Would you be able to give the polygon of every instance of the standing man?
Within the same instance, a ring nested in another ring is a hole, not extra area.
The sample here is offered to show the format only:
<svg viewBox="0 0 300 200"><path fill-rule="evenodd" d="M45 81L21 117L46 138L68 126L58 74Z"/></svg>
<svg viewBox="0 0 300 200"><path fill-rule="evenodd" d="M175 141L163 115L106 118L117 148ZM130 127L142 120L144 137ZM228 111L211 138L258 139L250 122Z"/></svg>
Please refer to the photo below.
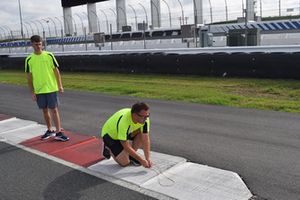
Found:
<svg viewBox="0 0 300 200"><path fill-rule="evenodd" d="M55 139L61 141L67 141L70 139L62 133L61 123L58 108L58 101L57 92L63 93L64 91L62 84L60 73L58 69L58 63L52 53L43 50L42 39L39 35L34 35L31 37L31 41L34 52L27 57L25 61L25 71L27 74L28 85L30 90L33 101L36 101L39 108L42 109L44 118L48 129L41 137L42 141L55 135ZM51 119L53 120L55 125L56 129L55 131L51 129Z"/></svg>
<svg viewBox="0 0 300 200"><path fill-rule="evenodd" d="M131 109L129 108L125 108L118 111L114 114L107 120L103 126L101 135L104 143L103 156L109 159L111 155L118 164L124 167L130 164L137 165L142 165L146 168L150 168L152 165L150 158L150 147L149 128L150 124L149 115L150 117L149 107L146 103L142 102L138 102L133 105ZM138 148L143 148L145 158L142 157L136 152Z"/></svg>

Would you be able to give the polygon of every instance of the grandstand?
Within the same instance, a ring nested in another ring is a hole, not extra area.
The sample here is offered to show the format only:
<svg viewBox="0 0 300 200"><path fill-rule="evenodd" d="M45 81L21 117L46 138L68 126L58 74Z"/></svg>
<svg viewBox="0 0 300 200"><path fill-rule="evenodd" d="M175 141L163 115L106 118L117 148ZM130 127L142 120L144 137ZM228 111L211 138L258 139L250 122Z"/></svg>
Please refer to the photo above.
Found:
<svg viewBox="0 0 300 200"><path fill-rule="evenodd" d="M293 45L300 44L300 20L294 19L296 20L284 20L272 21L254 22L242 23L220 24L208 25L208 32L213 33L213 46L217 47L226 46L226 38L230 30L237 30L256 29L260 31L261 35L260 37L261 45L278 45L289 44ZM183 38L181 28L169 29L157 29L144 31L124 32L117 32L110 35L106 33L104 46L101 47L102 50L109 50L113 48L115 50L152 48L186 48L187 44L183 42ZM60 38L46 38L47 49L54 51L65 51L88 50L99 50L99 48L95 46L93 35L72 36ZM22 53L27 52L27 48L31 43L27 40L19 40L15 41L0 42L0 53L5 53L9 52L14 53Z"/></svg>

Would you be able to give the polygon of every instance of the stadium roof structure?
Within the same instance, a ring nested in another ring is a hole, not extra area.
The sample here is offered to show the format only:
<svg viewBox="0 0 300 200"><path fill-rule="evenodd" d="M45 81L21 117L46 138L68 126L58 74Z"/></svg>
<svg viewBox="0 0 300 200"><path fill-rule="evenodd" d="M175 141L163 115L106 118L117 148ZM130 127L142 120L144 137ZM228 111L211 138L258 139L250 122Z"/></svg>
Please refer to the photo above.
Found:
<svg viewBox="0 0 300 200"><path fill-rule="evenodd" d="M63 7L70 7L82 5L89 3L94 3L106 1L108 0L61 0L62 6Z"/></svg>

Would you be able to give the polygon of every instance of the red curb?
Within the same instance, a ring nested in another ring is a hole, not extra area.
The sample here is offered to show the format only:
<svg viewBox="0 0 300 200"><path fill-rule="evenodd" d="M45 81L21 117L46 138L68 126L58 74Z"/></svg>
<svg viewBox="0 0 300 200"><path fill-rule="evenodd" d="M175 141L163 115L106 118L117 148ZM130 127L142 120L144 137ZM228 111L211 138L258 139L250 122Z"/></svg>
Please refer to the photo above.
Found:
<svg viewBox="0 0 300 200"><path fill-rule="evenodd" d="M21 142L20 144L25 146L57 157L73 163L82 166L87 167L100 161L104 159L101 153L102 145L102 141L93 136L89 136L80 134L75 134L68 131L64 131L64 134L70 138L68 142L57 141L53 138L46 140L40 140L40 136L32 138L28 140Z"/></svg>
<svg viewBox="0 0 300 200"><path fill-rule="evenodd" d="M102 147L102 143L103 142L98 139L94 138L94 139L76 146L71 148L65 149L59 152L53 153L50 154L52 155L62 159L76 164L84 167L88 167L99 162L100 161L104 159L104 158L100 152L101 152Z"/></svg>
<svg viewBox="0 0 300 200"><path fill-rule="evenodd" d="M4 114L0 114L0 121L12 118L12 117Z"/></svg>

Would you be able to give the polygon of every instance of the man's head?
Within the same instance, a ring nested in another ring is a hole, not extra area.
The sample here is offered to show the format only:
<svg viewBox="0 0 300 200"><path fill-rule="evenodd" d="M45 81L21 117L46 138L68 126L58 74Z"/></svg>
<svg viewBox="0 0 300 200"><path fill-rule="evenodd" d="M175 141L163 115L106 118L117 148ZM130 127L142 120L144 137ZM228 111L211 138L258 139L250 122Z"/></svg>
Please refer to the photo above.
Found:
<svg viewBox="0 0 300 200"><path fill-rule="evenodd" d="M146 103L142 102L138 102L134 104L131 109L132 117L134 122L142 123L143 124L147 119L150 116L149 107Z"/></svg>
<svg viewBox="0 0 300 200"><path fill-rule="evenodd" d="M32 45L32 46L34 50L34 51L36 54L40 54L42 51L43 46L42 43L42 38L38 35L34 35L30 38Z"/></svg>

